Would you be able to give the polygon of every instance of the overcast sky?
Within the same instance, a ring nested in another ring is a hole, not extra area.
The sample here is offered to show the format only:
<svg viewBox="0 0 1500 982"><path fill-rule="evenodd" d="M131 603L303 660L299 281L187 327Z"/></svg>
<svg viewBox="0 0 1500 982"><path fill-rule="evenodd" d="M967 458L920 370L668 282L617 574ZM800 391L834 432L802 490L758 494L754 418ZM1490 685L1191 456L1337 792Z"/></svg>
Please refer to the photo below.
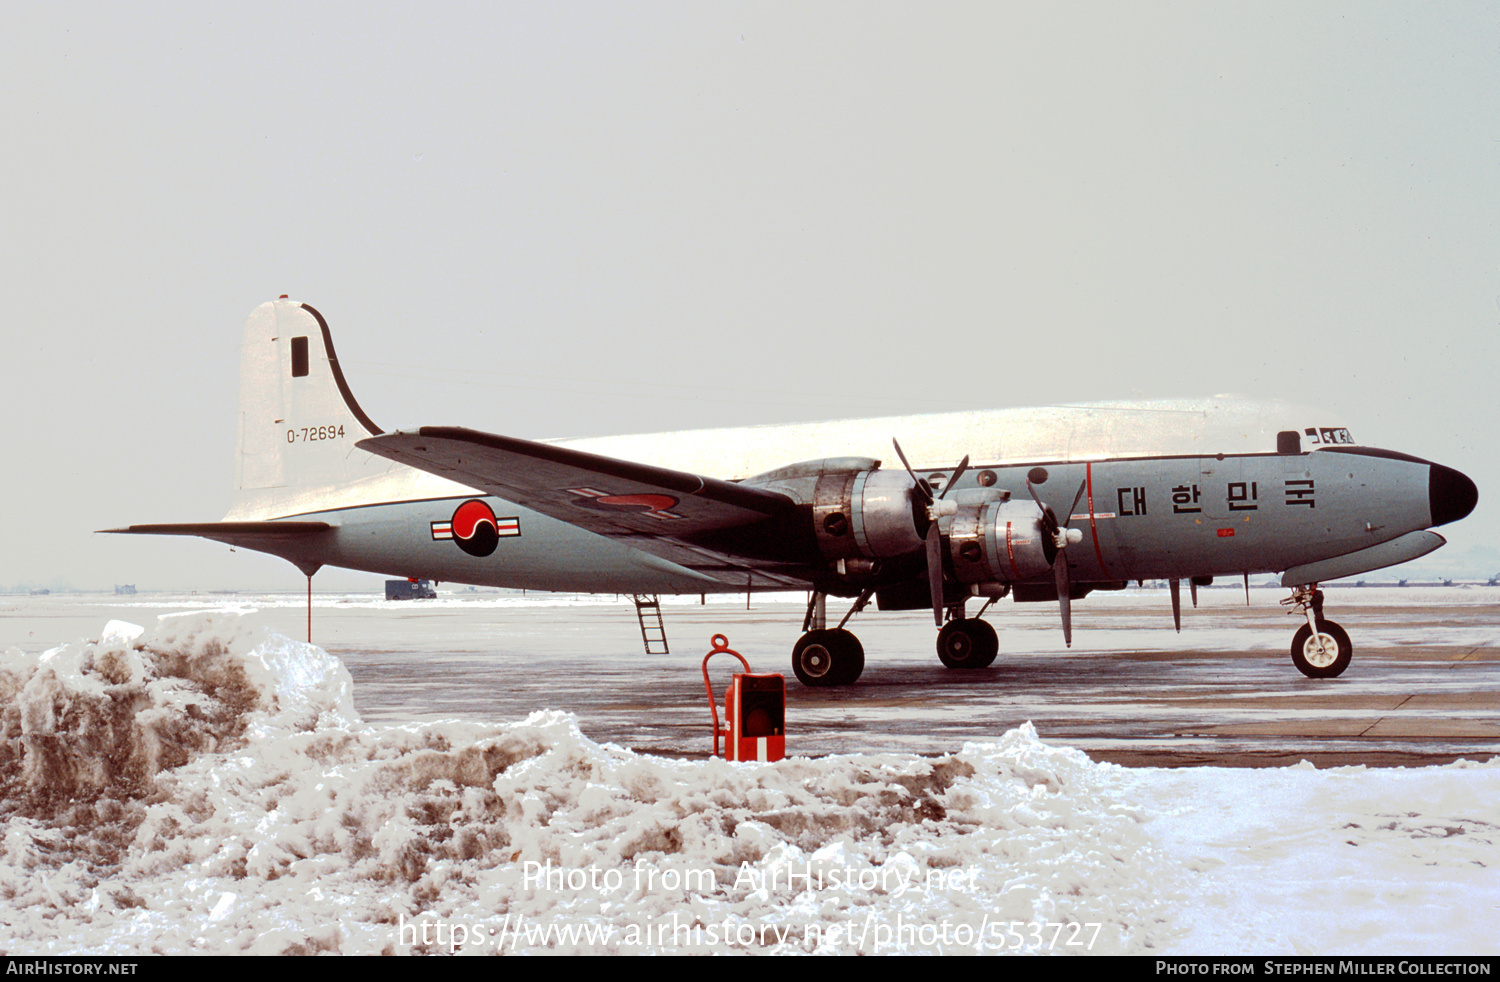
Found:
<svg viewBox="0 0 1500 982"><path fill-rule="evenodd" d="M3 192L6 453L0 584L297 589L302 578L289 564L201 541L92 536L93 529L143 522L217 520L230 501L239 330L252 307L285 292L325 314L354 393L379 426L462 425L531 438L1231 391L1326 406L1362 441L1428 457L1466 471L1481 487L1477 514L1443 531L1453 549L1500 543L1496 441L1500 170L1500 20L1491 4L1299 3L1250 4L874 3L8 4L0 48Z"/></svg>

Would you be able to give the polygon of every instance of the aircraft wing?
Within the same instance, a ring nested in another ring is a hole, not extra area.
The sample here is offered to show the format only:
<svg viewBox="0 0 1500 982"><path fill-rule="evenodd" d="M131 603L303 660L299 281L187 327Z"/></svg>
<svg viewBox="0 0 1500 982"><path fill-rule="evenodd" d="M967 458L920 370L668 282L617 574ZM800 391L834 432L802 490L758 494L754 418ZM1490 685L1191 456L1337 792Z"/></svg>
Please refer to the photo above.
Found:
<svg viewBox="0 0 1500 982"><path fill-rule="evenodd" d="M454 427L423 427L413 432L394 432L361 440L357 445L363 450L470 486L601 535L629 538L634 546L722 582L744 583L747 571L797 589L807 585L809 578L801 563L751 554L727 541L743 541L742 533L757 526L775 527L794 515L797 505L784 494L670 469L626 461L553 445Z"/></svg>

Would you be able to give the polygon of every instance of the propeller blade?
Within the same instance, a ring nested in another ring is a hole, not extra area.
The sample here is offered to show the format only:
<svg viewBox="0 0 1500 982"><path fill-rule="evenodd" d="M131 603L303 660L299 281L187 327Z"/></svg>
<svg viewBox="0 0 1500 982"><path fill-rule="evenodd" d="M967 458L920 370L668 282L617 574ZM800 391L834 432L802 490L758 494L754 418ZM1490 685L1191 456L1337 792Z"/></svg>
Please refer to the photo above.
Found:
<svg viewBox="0 0 1500 982"><path fill-rule="evenodd" d="M1032 483L1028 477L1026 484L1029 493L1042 512L1042 523L1044 532L1055 539L1059 539L1053 565L1066 646L1071 648L1071 608L1070 585L1066 554L1067 538L1058 536L1059 531L1069 532L1068 524L1085 490L1087 481L1082 481L1070 507L1065 521L1060 524L1053 510L1042 502ZM1075 541L1081 533L1071 533Z"/></svg>
<svg viewBox="0 0 1500 982"><path fill-rule="evenodd" d="M1198 583L1194 580L1190 579L1190 591L1192 604L1195 609L1198 607Z"/></svg>
<svg viewBox="0 0 1500 982"><path fill-rule="evenodd" d="M932 504L934 499L930 484L916 475L895 438L893 438L893 445L897 454L903 465L923 495L925 503Z"/></svg>
<svg viewBox="0 0 1500 982"><path fill-rule="evenodd" d="M935 623L937 627L942 627L943 603L944 599L942 558L941 549L941 534L937 522L933 521L929 526L925 542L928 576Z"/></svg>
<svg viewBox="0 0 1500 982"><path fill-rule="evenodd" d="M1026 486L1029 493L1042 512L1043 528L1048 535L1055 536L1059 526L1055 514L1040 498L1029 478L1026 481Z"/></svg>
<svg viewBox="0 0 1500 982"><path fill-rule="evenodd" d="M1071 648L1071 604L1069 576L1065 553L1060 551L1054 564L1055 577L1058 593L1062 623L1066 647Z"/></svg>
<svg viewBox="0 0 1500 982"><path fill-rule="evenodd" d="M1250 605L1249 584L1248 573L1247 571L1244 575L1245 602L1247 607Z"/></svg>
<svg viewBox="0 0 1500 982"><path fill-rule="evenodd" d="M966 455L944 487L942 495L934 496L930 483L916 475L900 446L899 441L893 438L892 442L899 459L913 480L929 511L930 524L925 536L925 551L927 570L935 624L941 628L944 606L944 589L941 533L937 511L951 515L953 508L933 509L933 505L942 498L968 468L970 457Z"/></svg>
<svg viewBox="0 0 1500 982"><path fill-rule="evenodd" d="M1180 579L1173 578L1169 580L1170 591L1174 624L1176 630L1180 635L1181 627L1181 602Z"/></svg>
<svg viewBox="0 0 1500 982"><path fill-rule="evenodd" d="M1067 517L1063 525L1066 526L1071 522L1073 516L1076 511L1078 503L1085 491L1087 480L1081 481L1077 492L1069 509Z"/></svg>
<svg viewBox="0 0 1500 982"><path fill-rule="evenodd" d="M945 482L943 490L938 496L940 499L945 497L947 493L958 481L961 476L968 469L970 458L966 454L951 477Z"/></svg>

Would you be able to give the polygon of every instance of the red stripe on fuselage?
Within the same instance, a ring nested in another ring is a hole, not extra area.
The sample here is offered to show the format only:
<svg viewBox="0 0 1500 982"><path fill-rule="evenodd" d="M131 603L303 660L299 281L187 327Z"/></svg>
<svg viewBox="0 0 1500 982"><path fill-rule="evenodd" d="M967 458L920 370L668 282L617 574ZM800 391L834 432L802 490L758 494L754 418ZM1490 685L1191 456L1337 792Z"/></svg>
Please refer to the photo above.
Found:
<svg viewBox="0 0 1500 982"><path fill-rule="evenodd" d="M1097 559L1101 572L1108 578L1109 573L1102 555L1102 551L1097 532L1097 525L1095 517L1094 495L1092 481L1092 462L1086 464L1086 474L1089 520L1093 543Z"/></svg>

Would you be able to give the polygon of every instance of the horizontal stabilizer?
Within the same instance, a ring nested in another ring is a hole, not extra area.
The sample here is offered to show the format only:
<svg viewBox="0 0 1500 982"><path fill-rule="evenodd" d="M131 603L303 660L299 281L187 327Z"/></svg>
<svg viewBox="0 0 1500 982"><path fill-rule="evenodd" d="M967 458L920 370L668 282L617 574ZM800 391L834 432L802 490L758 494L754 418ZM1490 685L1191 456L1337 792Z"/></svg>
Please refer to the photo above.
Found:
<svg viewBox="0 0 1500 982"><path fill-rule="evenodd" d="M198 523L139 524L121 528L98 530L104 533L197 536L224 543L268 552L290 558L300 551L297 545L332 531L335 527L322 521L224 521Z"/></svg>
<svg viewBox="0 0 1500 982"><path fill-rule="evenodd" d="M228 521L223 522L150 524L139 524L121 528L98 530L103 533L173 535L189 535L213 538L260 536L281 538L313 535L330 530L335 526L319 521Z"/></svg>
<svg viewBox="0 0 1500 982"><path fill-rule="evenodd" d="M321 537L334 533L336 526L320 521L223 521L198 523L139 524L122 528L98 530L105 533L198 536L222 543L277 555L296 565L310 577L323 563L323 553L326 547Z"/></svg>

